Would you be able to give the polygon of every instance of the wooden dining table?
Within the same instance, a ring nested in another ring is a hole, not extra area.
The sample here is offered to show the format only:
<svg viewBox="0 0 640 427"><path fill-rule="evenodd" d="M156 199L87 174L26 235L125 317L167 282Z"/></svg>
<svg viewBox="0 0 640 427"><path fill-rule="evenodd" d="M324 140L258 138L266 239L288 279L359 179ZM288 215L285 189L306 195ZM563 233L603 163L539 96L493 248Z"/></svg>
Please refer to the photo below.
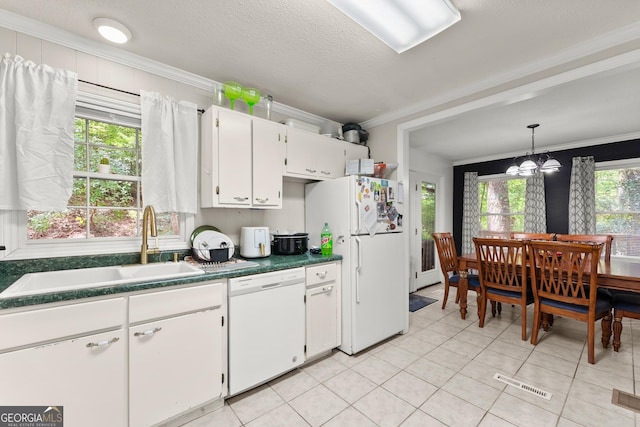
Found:
<svg viewBox="0 0 640 427"><path fill-rule="evenodd" d="M640 292L640 261L632 261L613 258L608 263L601 259L598 268L598 287L617 290L622 290ZM458 284L460 297L459 301L460 313L462 319L466 319L467 309L467 300L468 284L466 278L466 272L470 269L478 269L478 263L475 252L458 256L461 279Z"/></svg>

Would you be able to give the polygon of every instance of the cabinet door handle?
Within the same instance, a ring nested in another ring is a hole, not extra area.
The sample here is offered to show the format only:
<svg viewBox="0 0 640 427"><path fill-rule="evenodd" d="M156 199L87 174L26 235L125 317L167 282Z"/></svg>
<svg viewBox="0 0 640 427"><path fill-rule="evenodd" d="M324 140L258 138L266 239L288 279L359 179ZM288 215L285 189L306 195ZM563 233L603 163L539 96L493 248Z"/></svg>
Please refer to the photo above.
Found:
<svg viewBox="0 0 640 427"><path fill-rule="evenodd" d="M326 278L327 274L327 273L326 269L325 271L319 272L316 273L317 276L321 279L322 279Z"/></svg>
<svg viewBox="0 0 640 427"><path fill-rule="evenodd" d="M99 347L103 347L108 346L118 341L119 341L119 337L115 337L109 340L105 340L97 342L91 342L86 344L87 349L88 348Z"/></svg>
<svg viewBox="0 0 640 427"><path fill-rule="evenodd" d="M314 288L308 291L309 292L309 296L313 296L326 294L330 294L333 289L333 285L329 285L329 286Z"/></svg>
<svg viewBox="0 0 640 427"><path fill-rule="evenodd" d="M233 198L237 201L244 201L248 200L248 197L242 197L236 196Z"/></svg>
<svg viewBox="0 0 640 427"><path fill-rule="evenodd" d="M310 173L316 173L316 169L312 169L306 168L306 171Z"/></svg>
<svg viewBox="0 0 640 427"><path fill-rule="evenodd" d="M267 198L263 199L259 198L254 199L259 203L266 203L269 199Z"/></svg>
<svg viewBox="0 0 640 427"><path fill-rule="evenodd" d="M156 327L156 328L142 332L135 332L134 335L135 337L146 336L152 335L160 331L161 331L162 328L160 327Z"/></svg>
<svg viewBox="0 0 640 427"><path fill-rule="evenodd" d="M322 174L327 175L331 175L331 172L323 171L321 171Z"/></svg>

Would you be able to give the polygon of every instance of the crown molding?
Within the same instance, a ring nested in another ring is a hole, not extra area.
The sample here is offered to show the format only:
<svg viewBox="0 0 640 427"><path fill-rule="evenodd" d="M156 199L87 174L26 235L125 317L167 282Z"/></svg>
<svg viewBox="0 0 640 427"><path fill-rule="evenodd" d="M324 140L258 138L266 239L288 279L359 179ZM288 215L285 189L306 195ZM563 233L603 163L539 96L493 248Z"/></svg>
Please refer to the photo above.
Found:
<svg viewBox="0 0 640 427"><path fill-rule="evenodd" d="M552 148L551 153L559 151L612 143L627 141L636 139L640 139L640 132L634 132L623 134L598 138L588 140L578 141L556 145L547 148ZM483 162L502 159L506 159L518 156L522 156L523 151L521 150L491 156L487 156L453 162L452 166L458 166Z"/></svg>
<svg viewBox="0 0 640 427"><path fill-rule="evenodd" d="M203 90L213 93L214 89L219 88L221 83L151 59L125 51L119 48L84 38L60 28L49 25L0 8L0 26L15 31L82 52L169 79ZM290 117L320 125L331 121L325 118L280 103L274 102L272 106L273 111Z"/></svg>
<svg viewBox="0 0 640 427"><path fill-rule="evenodd" d="M386 113L361 123L364 128L372 128L419 113L436 107L501 85L590 55L640 38L640 22L638 22L618 29L559 52L537 61L529 63L523 66L503 72L484 80L427 100L393 111ZM585 76L604 71L596 65L592 71L589 66L582 67ZM616 61L612 61L609 68L604 70L616 68Z"/></svg>

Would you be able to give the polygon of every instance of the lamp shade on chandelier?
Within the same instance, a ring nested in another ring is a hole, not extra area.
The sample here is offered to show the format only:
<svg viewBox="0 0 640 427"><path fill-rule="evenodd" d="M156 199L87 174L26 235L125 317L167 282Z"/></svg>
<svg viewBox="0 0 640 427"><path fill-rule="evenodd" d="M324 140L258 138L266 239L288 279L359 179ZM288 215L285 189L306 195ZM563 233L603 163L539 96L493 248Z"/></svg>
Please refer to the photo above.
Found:
<svg viewBox="0 0 640 427"><path fill-rule="evenodd" d="M531 176L539 172L548 173L558 171L561 166L558 160L554 159L549 153L535 154L534 137L535 127L536 129L540 124L532 124L527 126L527 128L531 129L531 152L527 152L524 156L514 158L513 164L506 170L506 174L510 175ZM517 161L521 161L519 165Z"/></svg>

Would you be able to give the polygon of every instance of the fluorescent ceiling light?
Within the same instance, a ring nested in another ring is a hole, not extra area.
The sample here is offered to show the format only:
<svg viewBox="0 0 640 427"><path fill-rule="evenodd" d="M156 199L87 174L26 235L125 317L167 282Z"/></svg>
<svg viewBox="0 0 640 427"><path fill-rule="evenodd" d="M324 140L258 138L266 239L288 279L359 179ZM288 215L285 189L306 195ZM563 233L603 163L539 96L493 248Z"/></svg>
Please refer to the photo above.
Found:
<svg viewBox="0 0 640 427"><path fill-rule="evenodd" d="M394 1L386 0L327 0L333 5L399 53L403 52L427 40L460 20L461 16L459 11L453 6L449 0L398 0Z"/></svg>
<svg viewBox="0 0 640 427"><path fill-rule="evenodd" d="M116 21L108 18L95 18L93 21L93 25L104 38L112 42L120 44L128 42L131 39L132 35L128 28Z"/></svg>

